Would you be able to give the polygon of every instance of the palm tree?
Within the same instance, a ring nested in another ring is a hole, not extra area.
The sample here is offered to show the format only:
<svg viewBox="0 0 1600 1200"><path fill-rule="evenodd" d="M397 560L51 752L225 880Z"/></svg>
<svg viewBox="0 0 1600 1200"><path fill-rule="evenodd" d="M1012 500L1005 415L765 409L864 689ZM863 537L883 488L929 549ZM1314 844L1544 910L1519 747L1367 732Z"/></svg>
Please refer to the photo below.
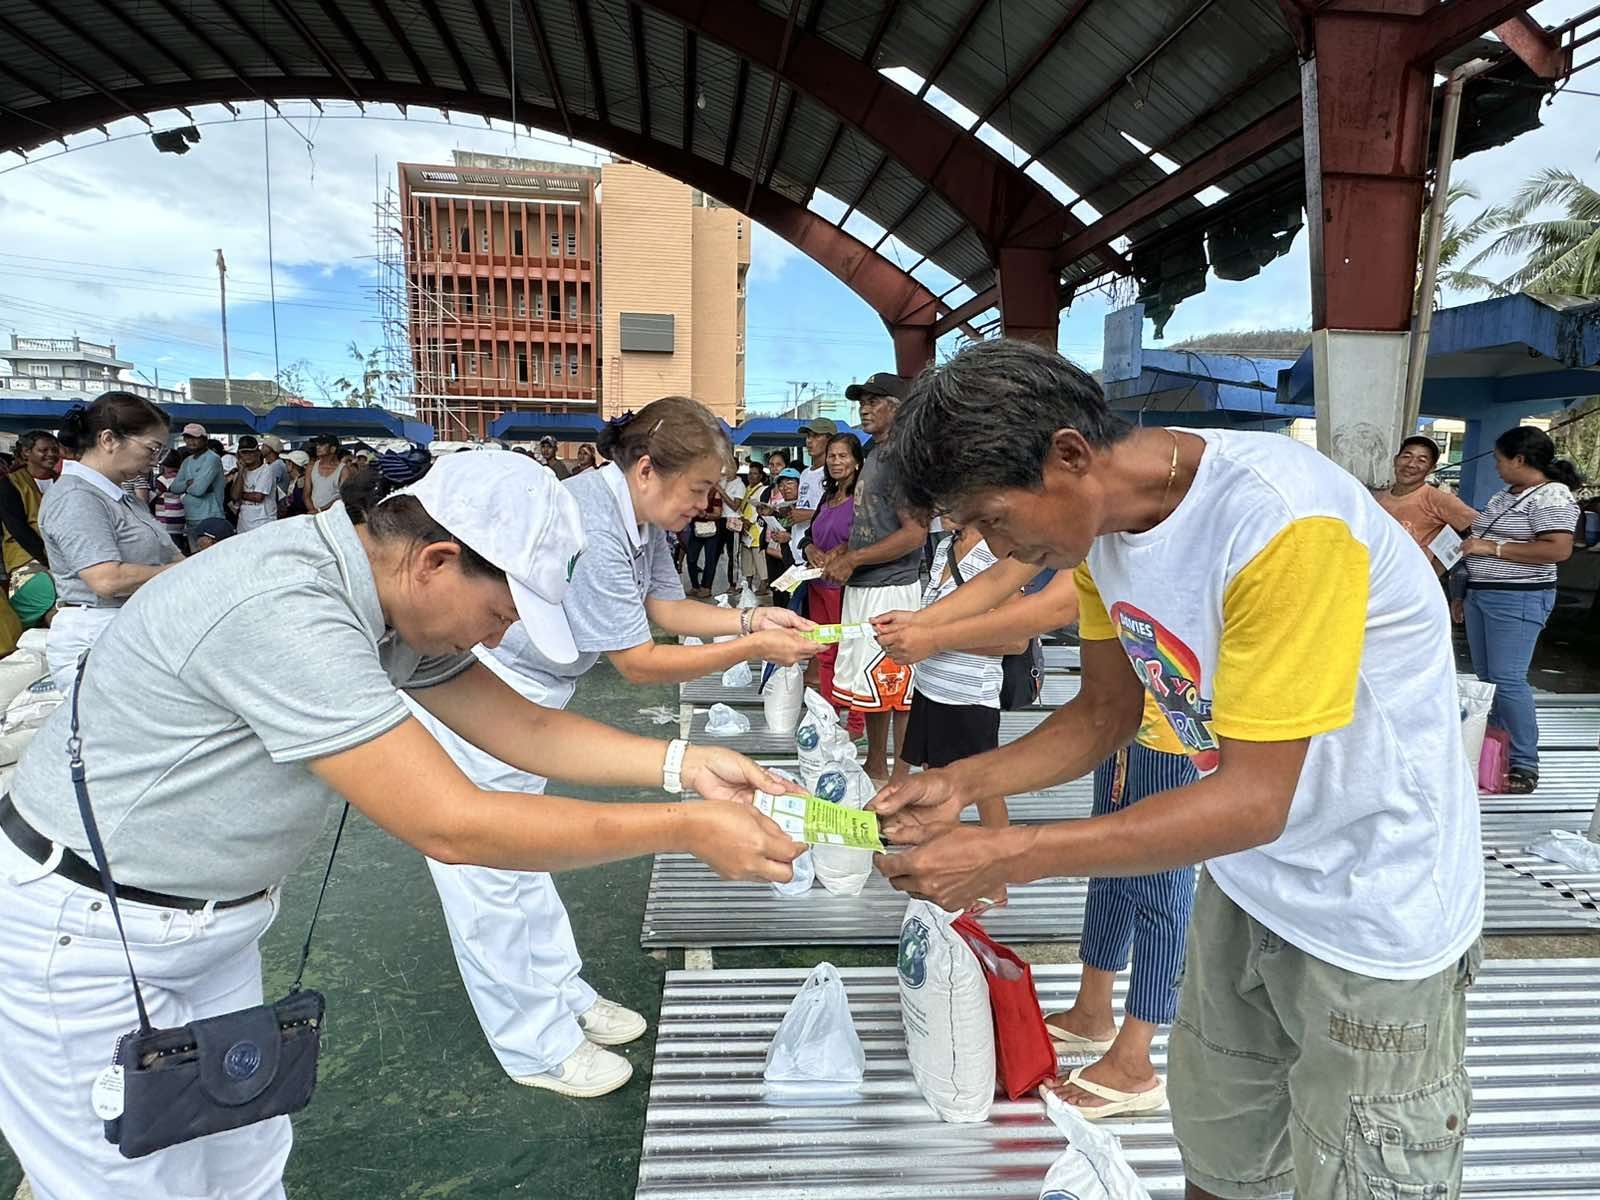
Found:
<svg viewBox="0 0 1600 1200"><path fill-rule="evenodd" d="M1436 308L1441 304L1441 290L1445 288L1459 292L1500 291L1500 287L1491 279L1473 271L1477 258L1463 268L1454 265L1477 243L1503 226L1504 210L1490 207L1465 220L1458 220L1453 212L1464 202L1479 200L1479 193L1469 182L1459 181L1451 184L1447 193L1444 228L1441 235L1438 272L1433 303ZM1425 209L1422 215L1421 239L1424 246L1428 237L1431 210Z"/></svg>
<svg viewBox="0 0 1600 1200"><path fill-rule="evenodd" d="M1492 287L1497 292L1526 292L1551 295L1600 295L1600 192L1571 172L1560 168L1546 168L1527 180L1509 205L1495 219L1502 232L1467 265L1469 273L1485 259L1504 254L1521 261L1521 265ZM1552 219L1533 219L1538 211L1558 205L1562 216Z"/></svg>

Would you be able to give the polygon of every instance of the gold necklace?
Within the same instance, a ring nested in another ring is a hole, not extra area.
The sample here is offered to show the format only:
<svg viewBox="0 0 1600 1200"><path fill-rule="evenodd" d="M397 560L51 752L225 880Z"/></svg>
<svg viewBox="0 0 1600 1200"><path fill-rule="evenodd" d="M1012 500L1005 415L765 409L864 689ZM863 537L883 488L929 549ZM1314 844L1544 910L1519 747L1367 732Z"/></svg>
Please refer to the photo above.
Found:
<svg viewBox="0 0 1600 1200"><path fill-rule="evenodd" d="M1168 428L1169 436L1172 436L1173 447L1169 473L1164 490L1158 522L1165 519L1170 514L1167 509L1167 504L1176 476L1179 458L1179 442L1174 432Z"/></svg>

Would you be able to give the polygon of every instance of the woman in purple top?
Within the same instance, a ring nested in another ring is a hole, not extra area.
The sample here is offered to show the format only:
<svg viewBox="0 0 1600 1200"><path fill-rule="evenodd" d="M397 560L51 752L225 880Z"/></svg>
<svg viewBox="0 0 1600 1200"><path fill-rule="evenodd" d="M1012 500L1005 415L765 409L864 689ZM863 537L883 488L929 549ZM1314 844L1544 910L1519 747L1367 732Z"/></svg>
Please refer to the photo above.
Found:
<svg viewBox="0 0 1600 1200"><path fill-rule="evenodd" d="M861 441L854 434L837 434L829 439L825 454L824 498L809 528L809 541L804 551L807 564L813 568L823 568L832 557L847 545L854 513L854 490L864 459ZM842 607L842 587L820 578L811 581L807 588L807 616L819 625L839 623ZM832 675L838 647L831 644L815 657L822 696L832 696Z"/></svg>

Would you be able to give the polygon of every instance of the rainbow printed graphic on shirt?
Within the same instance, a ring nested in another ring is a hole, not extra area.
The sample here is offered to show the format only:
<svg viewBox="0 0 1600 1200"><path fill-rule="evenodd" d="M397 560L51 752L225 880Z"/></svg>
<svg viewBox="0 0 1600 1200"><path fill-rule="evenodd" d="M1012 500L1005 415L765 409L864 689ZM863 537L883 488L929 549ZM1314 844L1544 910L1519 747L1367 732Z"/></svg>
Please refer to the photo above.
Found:
<svg viewBox="0 0 1600 1200"><path fill-rule="evenodd" d="M1211 728L1211 700L1202 694L1202 673L1198 659L1190 647L1150 615L1125 602L1118 602L1110 608L1110 619L1141 683L1154 700L1200 772L1214 771L1220 761L1219 745Z"/></svg>

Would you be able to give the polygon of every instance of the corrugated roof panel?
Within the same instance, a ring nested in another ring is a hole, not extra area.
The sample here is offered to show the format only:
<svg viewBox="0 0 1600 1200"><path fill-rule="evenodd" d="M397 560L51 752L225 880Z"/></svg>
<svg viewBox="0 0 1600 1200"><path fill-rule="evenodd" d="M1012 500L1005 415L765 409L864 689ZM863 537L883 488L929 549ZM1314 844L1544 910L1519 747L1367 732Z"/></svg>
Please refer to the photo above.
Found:
<svg viewBox="0 0 1600 1200"><path fill-rule="evenodd" d="M997 1100L986 1124L954 1125L939 1122L919 1095L906 1058L897 977L893 968L845 968L840 970L868 1061L864 1098L857 1104L796 1108L765 1103L761 1078L767 1046L808 972L799 969L667 973L636 1196L641 1200L673 1200L714 1195L729 1200L853 1200L866 1195L878 1200L1036 1200L1044 1175L1065 1144L1035 1099ZM1600 964L1590 960L1488 961L1468 995L1467 1063L1475 1092L1465 1152L1465 1198L1593 1200L1600 1168L1595 1133L1600 1125ZM1184 1183L1168 1116L1162 1115L1106 1122L1155 1200L1180 1200ZM1077 992L1079 966L1034 966L1040 1002L1047 1011L1065 1008ZM1166 1037L1155 1042L1156 1066L1165 1071ZM1127 985L1119 978L1114 997L1120 1011Z"/></svg>
<svg viewBox="0 0 1600 1200"><path fill-rule="evenodd" d="M502 67L482 31L480 20L470 0L437 0L442 21L460 51L480 90L488 95L504 97L509 95ZM546 25L550 24L547 10L542 6L541 11L546 13ZM418 13L418 19L425 20L425 15Z"/></svg>
<svg viewBox="0 0 1600 1200"><path fill-rule="evenodd" d="M698 39L696 109L693 150L697 155L721 165L729 135L729 128L737 85L739 59L718 44L702 37ZM698 103L703 98L704 108Z"/></svg>
<svg viewBox="0 0 1600 1200"><path fill-rule="evenodd" d="M880 16L889 0L827 0L822 16L817 25L817 34L859 60L863 57L867 43L878 23ZM886 46L897 41L902 25L919 20L925 4L909 5L901 3L897 7L884 40Z"/></svg>
<svg viewBox="0 0 1600 1200"><path fill-rule="evenodd" d="M811 191L810 184L817 174L838 123L835 117L814 100L802 95L795 108L781 159L777 159L773 177L773 186L801 204L809 203Z"/></svg>
<svg viewBox="0 0 1600 1200"><path fill-rule="evenodd" d="M763 130L768 121L769 101L772 97L773 75L763 68L751 68L740 128L737 132L732 168L748 177L757 171L756 158ZM774 104L771 111L767 153L771 153L772 145L782 113L781 104Z"/></svg>
<svg viewBox="0 0 1600 1200"><path fill-rule="evenodd" d="M639 133L641 108L628 6L623 0L587 0L604 87L604 94L611 119L627 130ZM681 79L681 66L672 77ZM656 117L652 106L652 123Z"/></svg>
<svg viewBox="0 0 1600 1200"><path fill-rule="evenodd" d="M687 855L660 855L655 858L641 931L641 945L646 948L710 946L894 944L907 899L874 869L858 896L834 896L818 885L801 897L780 896L767 884L721 880L705 865ZM1493 934L1600 932L1600 912L1492 859L1484 863L1486 895L1485 931ZM1028 942L1076 941L1082 934L1087 882L1084 878L1052 878L1008 887L1008 904L984 914L984 925L1000 940ZM1047 801L1037 798L1032 804L1044 814ZM1072 799L1056 800L1065 809Z"/></svg>
<svg viewBox="0 0 1600 1200"><path fill-rule="evenodd" d="M642 9L651 100L652 134L657 141L682 149L682 131L685 101L684 74L685 36L683 26L664 18L648 7Z"/></svg>

